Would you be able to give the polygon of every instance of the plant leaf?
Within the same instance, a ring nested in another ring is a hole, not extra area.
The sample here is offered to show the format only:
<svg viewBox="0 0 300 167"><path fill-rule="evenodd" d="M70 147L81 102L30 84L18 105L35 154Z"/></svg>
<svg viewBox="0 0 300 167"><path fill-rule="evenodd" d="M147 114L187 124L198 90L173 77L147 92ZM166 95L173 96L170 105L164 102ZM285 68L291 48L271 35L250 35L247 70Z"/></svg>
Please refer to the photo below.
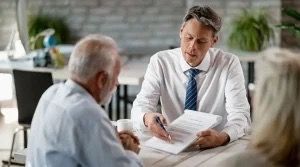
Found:
<svg viewBox="0 0 300 167"><path fill-rule="evenodd" d="M295 19L300 21L300 13L297 11L291 8L286 8L282 10L282 12L291 17Z"/></svg>

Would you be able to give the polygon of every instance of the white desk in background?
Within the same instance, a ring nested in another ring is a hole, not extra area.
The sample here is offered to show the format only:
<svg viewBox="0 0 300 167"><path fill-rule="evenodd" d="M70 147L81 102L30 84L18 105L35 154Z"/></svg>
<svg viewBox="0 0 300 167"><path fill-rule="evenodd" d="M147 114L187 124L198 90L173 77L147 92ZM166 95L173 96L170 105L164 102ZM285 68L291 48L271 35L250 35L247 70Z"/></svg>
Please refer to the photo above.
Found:
<svg viewBox="0 0 300 167"><path fill-rule="evenodd" d="M120 119L121 103L123 101L123 112L122 116L127 118L128 114L127 112L128 96L128 86L140 86L142 83L149 59L147 58L138 58L140 59L129 60L124 63L121 70L119 77L119 86L116 93L116 112L114 120ZM33 60L26 60L10 61L6 58L1 58L1 52L0 54L0 73L12 73L12 69L18 69L32 71L51 72L54 80L57 81L62 81L68 79L68 71L67 66L61 69L35 67L33 67ZM109 116L112 120L113 116L113 113L109 112ZM112 105L109 105L109 111L113 111L112 110Z"/></svg>
<svg viewBox="0 0 300 167"><path fill-rule="evenodd" d="M142 145L140 151L139 156L142 160L145 166L146 167L153 167L151 166L160 167L197 167L199 166L204 167L208 167L215 166L219 162L227 158L233 154L241 151L245 150L249 142L249 136L245 136L240 139L228 144L228 145L200 151L192 151L179 153L178 155L175 155L160 151L149 148Z"/></svg>
<svg viewBox="0 0 300 167"><path fill-rule="evenodd" d="M13 68L14 69L18 69L31 71L50 72L52 73L53 79L58 80L65 80L68 78L68 74L67 65L63 68L59 69L53 68L37 67L33 67L33 61L31 60L25 59L21 59L17 61L10 61L6 58L1 58L1 57L3 53L0 52L0 73L11 73ZM142 84L143 79L148 63L149 58L138 58L140 59L135 59L126 61L122 66L120 74L118 80L119 78L119 83L122 85L131 85L138 86Z"/></svg>
<svg viewBox="0 0 300 167"><path fill-rule="evenodd" d="M128 113L128 109L127 105L129 104L128 95L128 86L138 86L142 85L142 84L147 67L149 62L149 58L147 56L146 58L142 58L129 60L122 65L121 71L118 79L120 87L119 85L116 92L116 118L115 120L122 118L129 118ZM120 115L121 108L120 104L121 100L123 103L123 116ZM111 104L109 110L112 111L111 106L112 108ZM112 119L112 115L108 115L111 117ZM111 112L109 113L112 114Z"/></svg>
<svg viewBox="0 0 300 167"><path fill-rule="evenodd" d="M123 114L123 118L128 116L127 106L128 102L128 86L139 86L142 84L144 76L149 60L150 56L145 56L141 58L137 58L130 60L126 61L123 65L119 77L119 83L120 85L117 90L116 95L116 119L112 119L115 120L120 118L121 109L120 102L122 101L124 105L123 106L124 111ZM6 59L1 58L2 57L6 57L0 51L0 68L0 73L10 73L13 68L18 69L22 69L32 71L42 71L51 72L54 80L65 80L68 76L67 67L62 69L40 68L33 68L33 61L9 61ZM254 64L259 56L255 55L249 55L239 56L240 61L248 64L248 80L247 85L254 82ZM112 105L110 105L108 110L112 111ZM248 97L250 103L252 98ZM111 119L113 115L109 115ZM113 114L110 111L109 114Z"/></svg>

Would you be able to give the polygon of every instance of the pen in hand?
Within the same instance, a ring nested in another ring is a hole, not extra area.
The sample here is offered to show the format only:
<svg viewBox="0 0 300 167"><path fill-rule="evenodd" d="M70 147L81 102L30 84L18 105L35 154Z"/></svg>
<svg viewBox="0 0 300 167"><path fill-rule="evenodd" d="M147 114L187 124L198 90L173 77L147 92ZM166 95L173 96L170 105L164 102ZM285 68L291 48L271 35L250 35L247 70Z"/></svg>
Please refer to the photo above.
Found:
<svg viewBox="0 0 300 167"><path fill-rule="evenodd" d="M164 126L159 117L157 116L156 115L155 120L165 132L167 132L168 134L169 141L170 143L172 139L171 136L167 131Z"/></svg>

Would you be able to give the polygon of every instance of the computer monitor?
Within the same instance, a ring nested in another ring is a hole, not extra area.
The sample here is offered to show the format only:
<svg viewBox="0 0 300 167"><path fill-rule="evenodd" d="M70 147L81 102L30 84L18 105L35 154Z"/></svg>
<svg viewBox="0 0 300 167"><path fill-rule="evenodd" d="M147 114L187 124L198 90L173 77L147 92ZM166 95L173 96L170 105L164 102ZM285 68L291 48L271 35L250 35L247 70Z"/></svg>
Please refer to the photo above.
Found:
<svg viewBox="0 0 300 167"><path fill-rule="evenodd" d="M17 26L19 34L20 39L23 45L26 52L27 54L30 50L29 45L29 38L27 20L27 10L26 12L27 6L27 0L15 0L16 2L16 12Z"/></svg>

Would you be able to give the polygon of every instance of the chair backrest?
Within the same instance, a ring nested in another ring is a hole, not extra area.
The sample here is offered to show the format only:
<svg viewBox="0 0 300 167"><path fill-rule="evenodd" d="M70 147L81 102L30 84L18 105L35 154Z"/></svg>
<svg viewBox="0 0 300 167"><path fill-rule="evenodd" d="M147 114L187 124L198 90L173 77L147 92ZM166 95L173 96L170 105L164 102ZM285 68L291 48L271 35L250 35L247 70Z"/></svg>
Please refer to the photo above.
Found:
<svg viewBox="0 0 300 167"><path fill-rule="evenodd" d="M37 105L41 96L45 91L47 89L53 84L52 74L49 72L42 72L26 71L14 69L13 71L13 75L15 88L15 92L17 101L18 113L18 120L19 124L24 125L30 125Z"/></svg>

